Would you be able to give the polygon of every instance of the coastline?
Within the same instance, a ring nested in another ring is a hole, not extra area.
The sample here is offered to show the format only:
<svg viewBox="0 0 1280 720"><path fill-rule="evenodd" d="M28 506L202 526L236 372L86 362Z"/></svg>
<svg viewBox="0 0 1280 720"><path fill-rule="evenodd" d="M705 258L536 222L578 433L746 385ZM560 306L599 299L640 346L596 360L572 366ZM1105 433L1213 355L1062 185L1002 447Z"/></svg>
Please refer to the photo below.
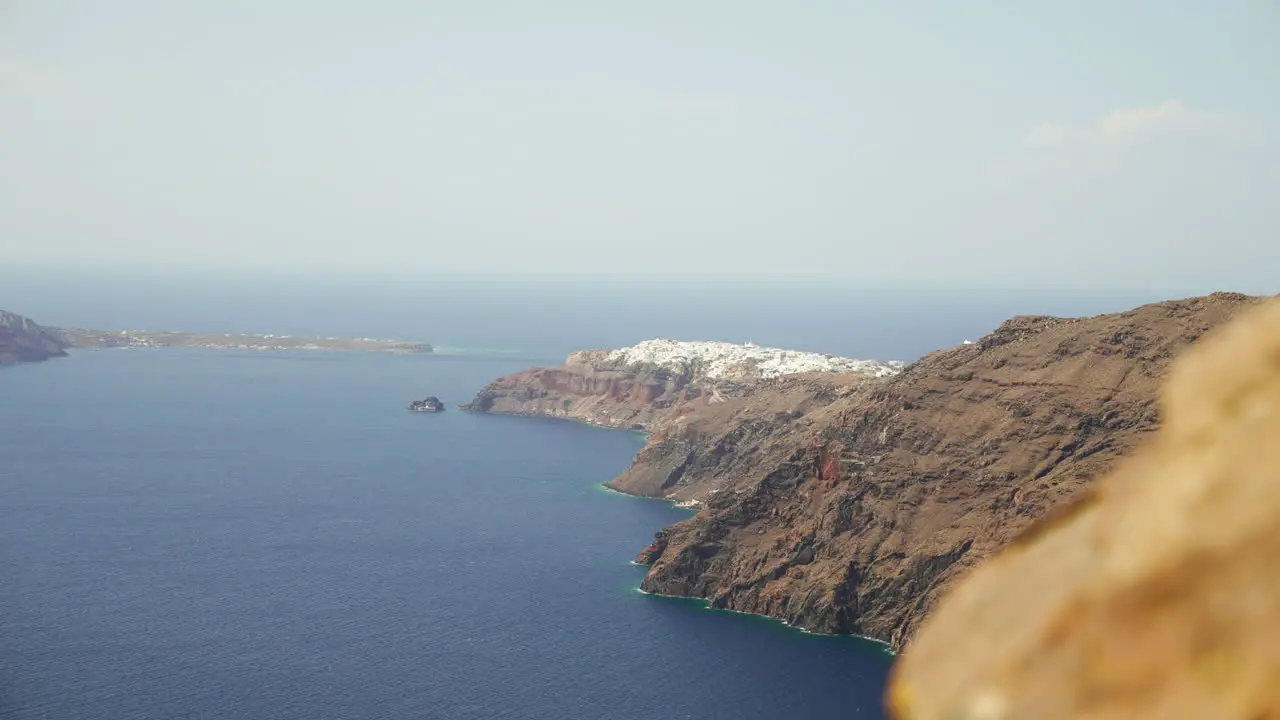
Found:
<svg viewBox="0 0 1280 720"><path fill-rule="evenodd" d="M727 613L759 618L778 625L790 631L814 637L829 638L850 638L874 644L881 652L896 658L897 652L892 644L880 639L853 633L839 634L816 631L792 624L782 618L754 612L712 606L711 601L702 597L667 594L643 590L638 583L632 589L641 595L666 600L674 600L698 604L701 610L718 613ZM496 413L459 406L462 411L475 413L528 419L529 418L569 422L602 430L640 433L647 447L650 432L610 426L579 418L553 416L536 413ZM680 502L669 498L643 495L611 487L606 481L594 484L598 488L608 493L635 500L662 502L681 509L695 512L700 504L696 501ZM651 566L628 560L629 565L646 569Z"/></svg>
<svg viewBox="0 0 1280 720"><path fill-rule="evenodd" d="M626 491L610 486L607 481L603 482L595 483L595 486L606 492L614 494L630 499L661 502L667 503L676 508L683 510L690 511L691 515L696 513L701 504L700 502L692 500L688 501L676 501L666 497L659 497L626 492Z"/></svg>
<svg viewBox="0 0 1280 720"><path fill-rule="evenodd" d="M670 559L649 567L643 587L839 634L856 635L904 648L952 582L1046 514L1077 497L1118 458L1131 453L1160 422L1154 408L1159 380L1178 353L1258 299L1234 293L1215 293L1090 317L1014 316L977 340L930 353L888 379L805 373L764 383L728 406L706 402L706 388L689 398L690 375L644 365L629 370L600 362L531 369L494 380L477 395L476 410L498 414L552 417L615 430L636 419L654 430L630 466L603 486L610 491L669 500L704 499L699 513L661 528L636 560ZM705 491L732 490L732 494L710 503ZM689 416L683 427L664 421Z"/></svg>
<svg viewBox="0 0 1280 720"><path fill-rule="evenodd" d="M704 598L660 593L643 590L637 585L634 590L641 595L671 601L677 601L700 604L702 610L709 612L739 615L756 618L778 625L790 631L816 638L841 639L842 638L853 639L873 644L882 652L891 657L897 657L899 653L892 644L872 637L852 633L838 634L811 630L792 624L781 618L765 614L728 608L718 608L711 605L710 601ZM647 566L632 562L632 564L641 567Z"/></svg>
<svg viewBox="0 0 1280 720"><path fill-rule="evenodd" d="M172 331L119 330L101 330L78 328L49 328L67 348L78 350L184 348L223 350L289 351L340 351L385 352L397 354L430 354L435 351L430 343L364 337L349 338L252 333L199 333Z"/></svg>
<svg viewBox="0 0 1280 720"><path fill-rule="evenodd" d="M820 638L850 638L874 644L882 652L895 658L898 653L893 644L884 640L854 633L828 633L812 630L795 625L780 617L736 609L714 607L709 599L703 597L667 594L643 590L638 583L632 588L635 592L650 597L698 604L701 610L718 613L727 613L758 618L778 625L789 631ZM602 430L639 433L643 438L647 448L650 432L604 425L580 418L565 417L535 413L493 412L468 408L464 405L458 407L464 412L528 419L539 419L569 422ZM701 503L694 501L681 502L666 498L631 493L611 486L606 482L594 483L597 488L609 493L633 500L662 502L695 514ZM646 569L651 566L629 560L630 565Z"/></svg>
<svg viewBox="0 0 1280 720"><path fill-rule="evenodd" d="M549 420L574 423L597 429L635 433L641 436L646 446L649 442L651 431L638 429L631 427L623 427L599 423L583 418L557 415L535 412L497 412L478 409L471 407L472 403L466 403L456 406L459 411L486 415Z"/></svg>

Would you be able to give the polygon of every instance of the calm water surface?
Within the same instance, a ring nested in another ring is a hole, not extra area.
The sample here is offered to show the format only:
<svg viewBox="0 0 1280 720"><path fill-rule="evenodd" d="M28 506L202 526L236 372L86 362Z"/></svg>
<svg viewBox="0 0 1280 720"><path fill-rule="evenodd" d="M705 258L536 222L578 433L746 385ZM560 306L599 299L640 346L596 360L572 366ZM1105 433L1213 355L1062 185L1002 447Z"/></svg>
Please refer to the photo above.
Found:
<svg viewBox="0 0 1280 720"><path fill-rule="evenodd" d="M246 719L393 718L657 719L662 718L876 718L889 659L880 647L857 639L806 636L760 618L705 611L695 604L637 594L642 571L628 562L658 528L685 515L668 504L610 494L598 485L622 469L642 443L637 435L565 423L464 414L416 415L403 410L409 399L434 393L451 405L465 401L490 378L527 366L527 359L151 350L77 353L69 359L0 370L0 717L16 719L242 718Z"/></svg>

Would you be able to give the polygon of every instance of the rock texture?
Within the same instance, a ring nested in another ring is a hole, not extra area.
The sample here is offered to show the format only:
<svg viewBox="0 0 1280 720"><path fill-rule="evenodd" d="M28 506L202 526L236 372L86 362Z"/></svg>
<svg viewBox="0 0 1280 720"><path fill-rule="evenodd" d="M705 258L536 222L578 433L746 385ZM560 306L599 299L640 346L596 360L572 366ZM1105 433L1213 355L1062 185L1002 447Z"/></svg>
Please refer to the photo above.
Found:
<svg viewBox="0 0 1280 720"><path fill-rule="evenodd" d="M704 501L697 516L660 531L638 561L652 565L641 586L649 592L707 598L714 606L769 615L810 630L870 636L902 648L953 580L1015 537L1034 520L1070 502L1119 457L1130 452L1157 427L1156 389L1173 356L1256 299L1232 293L1149 305L1128 312L1083 319L1016 317L977 342L934 353L887 379L799 377L782 380L709 413L657 429L632 468L611 483L630 492Z"/></svg>
<svg viewBox="0 0 1280 720"><path fill-rule="evenodd" d="M1093 481L1147 438L1158 426L1157 389L1172 357L1258 299L1222 293L1089 318L1016 317L978 341L933 353L890 377L826 373L786 375L710 395L664 369L647 374L593 366L538 369L498 381L479 394L473 409L573 417L616 427L649 429L649 441L629 469L608 484L621 491L700 504L696 516L662 530L636 560L651 566L641 587L648 592L704 598L717 607L774 616L811 631L861 634L903 647L954 579L1013 539L1036 519L1068 505Z"/></svg>
<svg viewBox="0 0 1280 720"><path fill-rule="evenodd" d="M15 364L21 362L41 361L54 357L66 356L63 342L53 333L25 317L0 310L0 365Z"/></svg>
<svg viewBox="0 0 1280 720"><path fill-rule="evenodd" d="M879 363L820 354L717 342L681 342L659 339L616 350L585 350L570 355L563 366L535 368L498 379L489 385L462 409L493 413L566 418L606 427L651 431L692 412L748 395L773 379L803 373L847 373L858 377L883 376L899 372L901 363Z"/></svg>
<svg viewBox="0 0 1280 720"><path fill-rule="evenodd" d="M1280 717L1280 443L1280 301L1272 301L1225 328L1179 360L1162 394L1164 426L1131 458L1064 512L1041 521L949 591L895 670L890 696L891 711L901 720L1043 720L1140 718L1250 720Z"/></svg>

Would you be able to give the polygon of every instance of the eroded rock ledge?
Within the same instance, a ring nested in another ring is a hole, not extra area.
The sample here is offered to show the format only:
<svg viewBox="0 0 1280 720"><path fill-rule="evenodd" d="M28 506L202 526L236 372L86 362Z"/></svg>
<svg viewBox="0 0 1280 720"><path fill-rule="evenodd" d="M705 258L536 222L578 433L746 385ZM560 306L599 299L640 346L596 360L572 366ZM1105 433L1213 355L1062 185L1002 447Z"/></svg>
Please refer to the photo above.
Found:
<svg viewBox="0 0 1280 720"><path fill-rule="evenodd" d="M795 373L743 382L720 379L711 393L689 373L662 366L610 365L613 354L596 351L560 367L536 369L498 380L482 391L470 409L572 418L609 426L645 429L651 436L631 467L608 484L626 492L701 504L696 516L661 530L637 560L650 566L642 589L662 594L705 598L717 607L770 615L811 631L861 634L902 647L954 579L1007 543L1036 519L1067 503L1157 428L1156 388L1174 355L1257 300L1240 294L1222 294L1153 304L1122 313L1075 319L1032 316L1014 318L977 342L933 353L899 372Z"/></svg>

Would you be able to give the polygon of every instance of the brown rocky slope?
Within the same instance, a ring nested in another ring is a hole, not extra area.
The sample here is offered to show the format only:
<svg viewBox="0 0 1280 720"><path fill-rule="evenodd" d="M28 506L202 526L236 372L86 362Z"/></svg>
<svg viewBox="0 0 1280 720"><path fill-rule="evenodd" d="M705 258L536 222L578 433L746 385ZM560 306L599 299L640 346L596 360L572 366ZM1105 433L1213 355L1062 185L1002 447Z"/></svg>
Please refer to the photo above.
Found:
<svg viewBox="0 0 1280 720"><path fill-rule="evenodd" d="M1161 390L1162 428L1067 511L1034 525L950 589L895 667L887 704L900 720L1119 720L1131 718L1250 720L1280 717L1280 495L1280 309L1280 301L1270 301L1217 330L1177 360Z"/></svg>
<svg viewBox="0 0 1280 720"><path fill-rule="evenodd" d="M696 516L662 530L637 560L651 566L641 588L654 593L705 598L715 607L770 615L812 631L863 634L901 647L932 608L941 591L969 567L1002 546L1034 520L1064 505L1157 426L1156 388L1173 355L1256 300L1239 294L1224 294L1153 304L1123 313L1080 319L1015 317L978 342L932 353L891 378L810 374L763 381L722 402L694 406L673 402L651 426L650 443L610 486L631 493L702 502ZM501 397L478 401L476 409L501 409Z"/></svg>
<svg viewBox="0 0 1280 720"><path fill-rule="evenodd" d="M10 312L0 311L0 365L4 365L45 360L54 357L65 356L64 345L56 335L27 318Z"/></svg>

